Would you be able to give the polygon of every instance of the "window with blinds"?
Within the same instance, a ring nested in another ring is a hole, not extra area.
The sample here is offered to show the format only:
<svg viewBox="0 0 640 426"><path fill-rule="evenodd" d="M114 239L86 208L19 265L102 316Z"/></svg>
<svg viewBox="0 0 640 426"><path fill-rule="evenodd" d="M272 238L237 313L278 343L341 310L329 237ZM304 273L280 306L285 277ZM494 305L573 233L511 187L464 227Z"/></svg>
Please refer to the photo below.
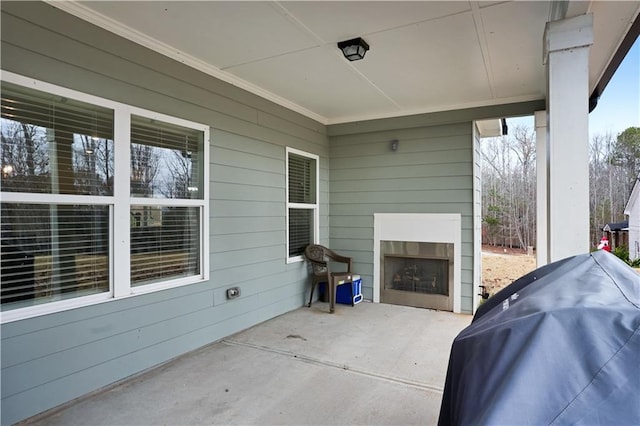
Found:
<svg viewBox="0 0 640 426"><path fill-rule="evenodd" d="M2 165L1 186L3 192L17 192L92 195L112 195L114 170L113 139L114 118L113 110L23 87L2 81L1 121L2 135L0 156Z"/></svg>
<svg viewBox="0 0 640 426"><path fill-rule="evenodd" d="M4 71L1 84L0 203L1 240L0 255L0 319L5 322L115 298L198 282L208 278L208 203L204 200L208 191L208 126L144 110L9 73ZM128 122L128 132L120 130L116 142L117 119Z"/></svg>
<svg viewBox="0 0 640 426"><path fill-rule="evenodd" d="M202 199L204 162L203 155L203 145L204 135L202 131L134 115L131 124L131 196L138 197L180 199Z"/></svg>
<svg viewBox="0 0 640 426"><path fill-rule="evenodd" d="M314 243L317 239L318 219L318 205L317 200L318 194L318 156L293 149L287 148L286 152L287 156L287 257L288 261L302 260L302 256L307 245Z"/></svg>
<svg viewBox="0 0 640 426"><path fill-rule="evenodd" d="M0 208L1 232L0 264L1 272L0 306L2 311L109 291L109 249L110 197L113 193L114 158L113 153L114 110L30 89L3 81L0 124L1 142L0 147L2 203Z"/></svg>
<svg viewBox="0 0 640 426"><path fill-rule="evenodd" d="M300 155L289 153L288 166L288 183L289 203L315 204L316 189L315 186L315 159L306 157Z"/></svg>
<svg viewBox="0 0 640 426"><path fill-rule="evenodd" d="M314 243L314 235L313 231L314 227L314 209L289 208L289 257L298 256L302 255L307 245Z"/></svg>
<svg viewBox="0 0 640 426"><path fill-rule="evenodd" d="M203 131L135 115L131 119L131 132L130 157L131 161L130 186L131 196L154 200L149 204L132 204L130 209L131 221L131 285L136 286L200 274L200 216L204 207L203 178L204 157L203 152L204 135ZM183 203L189 200L190 206L179 206L175 203Z"/></svg>
<svg viewBox="0 0 640 426"><path fill-rule="evenodd" d="M1 209L3 225L1 255L2 283L1 290L2 309L13 309L37 303L43 303L109 291L109 206L48 204L3 203Z"/></svg>
<svg viewBox="0 0 640 426"><path fill-rule="evenodd" d="M200 208L188 207L132 206L131 211L137 214L153 216L155 220L148 226L131 226L131 286L138 286L176 278L196 275L200 274Z"/></svg>

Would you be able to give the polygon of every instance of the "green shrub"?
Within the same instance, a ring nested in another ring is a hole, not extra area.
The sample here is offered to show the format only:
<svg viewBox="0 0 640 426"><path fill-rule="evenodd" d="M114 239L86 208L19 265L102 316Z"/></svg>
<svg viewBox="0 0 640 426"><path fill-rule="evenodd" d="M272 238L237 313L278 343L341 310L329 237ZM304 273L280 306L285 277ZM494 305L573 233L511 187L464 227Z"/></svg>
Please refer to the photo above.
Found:
<svg viewBox="0 0 640 426"><path fill-rule="evenodd" d="M623 245L621 245L617 247L612 251L613 254L628 264L630 264L629 257L629 252L627 247Z"/></svg>

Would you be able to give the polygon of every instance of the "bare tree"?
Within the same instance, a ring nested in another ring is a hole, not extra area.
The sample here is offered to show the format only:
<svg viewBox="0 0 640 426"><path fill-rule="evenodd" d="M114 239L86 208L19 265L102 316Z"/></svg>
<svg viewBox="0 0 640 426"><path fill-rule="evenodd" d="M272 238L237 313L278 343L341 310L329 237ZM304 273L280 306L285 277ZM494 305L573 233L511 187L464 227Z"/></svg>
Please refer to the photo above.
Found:
<svg viewBox="0 0 640 426"><path fill-rule="evenodd" d="M131 189L132 195L144 197L153 195L157 189L158 183L156 180L158 174L160 161L160 157L156 150L153 146L132 143L130 152L131 158Z"/></svg>
<svg viewBox="0 0 640 426"><path fill-rule="evenodd" d="M483 159L482 175L483 189L483 235L485 235L485 242L490 244L524 248L535 244L535 140L533 130L522 126L516 126L509 136L505 136L483 140L481 152Z"/></svg>
<svg viewBox="0 0 640 426"><path fill-rule="evenodd" d="M2 183L4 190L19 190L28 186L32 192L47 192L51 189L47 179L50 174L47 136L45 128L2 118L0 122L0 153L2 176Z"/></svg>
<svg viewBox="0 0 640 426"><path fill-rule="evenodd" d="M518 239L519 246L523 248L534 244L535 238L535 227L536 219L535 215L536 195L535 191L536 183L536 150L535 135L533 130L524 126L516 126L512 132L513 136L510 140L511 151L518 161L516 167L512 170L514 186L513 203L511 211L512 215L511 219Z"/></svg>
<svg viewBox="0 0 640 426"><path fill-rule="evenodd" d="M109 195L113 193L112 187L113 183L112 179L113 171L113 155L112 140L92 137L85 135L76 135L74 138L74 156L73 161L75 185L80 193L95 195Z"/></svg>
<svg viewBox="0 0 640 426"><path fill-rule="evenodd" d="M515 126L509 136L486 139L481 142L483 195L483 242L488 244L520 247L535 246L536 198L535 156L536 158L535 137L533 129ZM623 211L634 182L640 172L640 128L631 127L615 136L608 134L595 135L590 142L589 186L590 190L590 233L592 245L596 245L602 234L602 228L606 223L624 221Z"/></svg>
<svg viewBox="0 0 640 426"><path fill-rule="evenodd" d="M186 151L179 152L174 150L168 157L164 159L169 175L164 184L162 194L168 198L190 198L190 185L192 173L193 163L191 158L191 154Z"/></svg>

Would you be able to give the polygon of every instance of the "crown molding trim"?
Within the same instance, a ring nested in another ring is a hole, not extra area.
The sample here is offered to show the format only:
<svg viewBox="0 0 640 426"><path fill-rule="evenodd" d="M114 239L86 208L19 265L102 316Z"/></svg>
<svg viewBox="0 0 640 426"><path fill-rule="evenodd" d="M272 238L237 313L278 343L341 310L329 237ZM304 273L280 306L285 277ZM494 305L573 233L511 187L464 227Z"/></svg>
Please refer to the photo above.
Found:
<svg viewBox="0 0 640 426"><path fill-rule="evenodd" d="M325 117L318 114L249 82L209 64L193 56L178 50L169 45L121 23L75 1L43 0L48 4L81 19L147 48L239 88L247 91L314 120L326 125L329 120Z"/></svg>

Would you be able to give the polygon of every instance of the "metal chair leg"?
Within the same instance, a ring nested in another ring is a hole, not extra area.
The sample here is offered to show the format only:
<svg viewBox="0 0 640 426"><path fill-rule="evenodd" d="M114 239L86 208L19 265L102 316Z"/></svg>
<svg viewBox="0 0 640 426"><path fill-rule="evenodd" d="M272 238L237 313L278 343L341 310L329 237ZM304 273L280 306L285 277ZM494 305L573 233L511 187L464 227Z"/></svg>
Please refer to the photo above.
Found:
<svg viewBox="0 0 640 426"><path fill-rule="evenodd" d="M336 277L332 276L330 279L329 291L330 303L330 313L334 313L335 309L336 286Z"/></svg>

